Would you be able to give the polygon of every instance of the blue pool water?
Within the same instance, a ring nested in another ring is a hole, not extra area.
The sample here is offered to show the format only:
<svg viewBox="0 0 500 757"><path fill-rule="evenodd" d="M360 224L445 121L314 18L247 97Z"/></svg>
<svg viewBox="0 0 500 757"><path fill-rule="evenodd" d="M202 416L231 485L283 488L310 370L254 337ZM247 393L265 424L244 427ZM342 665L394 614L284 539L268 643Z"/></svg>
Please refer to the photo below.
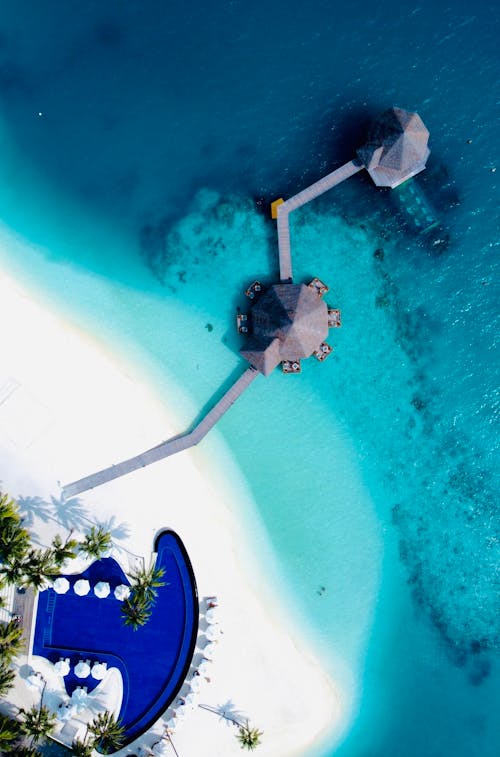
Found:
<svg viewBox="0 0 500 757"><path fill-rule="evenodd" d="M187 554L178 536L172 532L164 532L159 537L155 546L157 553L156 567L164 569L164 586L158 588L158 593L150 620L142 627L136 630L124 625L121 615L121 603L114 598L113 589L120 584L130 584L116 561L112 558L102 559L93 563L81 574L67 576L71 585L68 593L59 595L51 589L39 595L32 654L42 655L55 664L61 657L70 659L71 671L64 679L67 694L71 696L77 686L86 686L89 694L99 683L91 676L80 680L73 670L80 660L88 660L91 666L96 662L106 663L108 668L115 667L120 671L123 683L123 698L118 718L124 726L126 743L132 741L154 723L174 698L183 682L191 662L198 629L198 605L195 581ZM92 588L101 580L109 583L112 592L106 599L95 597ZM74 583L81 578L89 580L91 591L87 596L78 596L73 590Z"/></svg>
<svg viewBox="0 0 500 757"><path fill-rule="evenodd" d="M28 244L1 249L2 264L38 289L71 319L140 364L170 405L172 386L182 387L178 422L187 425L225 379L242 366L232 320L243 290L256 276L270 282L277 274L275 229L264 213L269 200L290 195L353 156L373 115L393 104L418 111L431 132L429 168L416 180L439 220L440 245L416 234L392 197L359 176L291 217L296 281L318 275L330 285L329 303L342 308L343 326L334 337L335 354L323 365L308 361L300 378L277 375L257 380L219 425L251 488L306 632L344 692L346 719L342 735L333 732L318 754L328 756L493 757L499 752L498 473L498 154L498 6L493 3L379 1L293 3L231 0L216 4L87 2L44 5L28 0L22 6L7 0L0 23L1 235L17 234ZM204 447L216 466L214 442L208 437Z"/></svg>

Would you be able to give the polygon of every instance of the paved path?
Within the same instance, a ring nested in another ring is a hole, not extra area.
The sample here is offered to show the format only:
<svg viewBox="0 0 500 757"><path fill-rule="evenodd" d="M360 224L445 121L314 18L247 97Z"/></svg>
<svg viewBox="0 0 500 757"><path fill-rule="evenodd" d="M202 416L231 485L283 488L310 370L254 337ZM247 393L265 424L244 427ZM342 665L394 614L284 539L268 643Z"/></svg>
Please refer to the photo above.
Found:
<svg viewBox="0 0 500 757"><path fill-rule="evenodd" d="M64 486L62 490L63 497L67 499L88 490L167 457L198 444L251 383L260 374L255 368L249 367L214 406L191 431L172 438L145 452L127 460L102 470Z"/></svg>
<svg viewBox="0 0 500 757"><path fill-rule="evenodd" d="M279 256L280 281L292 281L292 269L290 243L290 233L288 216L290 212L314 199L363 169L363 165L356 161L350 161L279 205L277 209L277 221Z"/></svg>

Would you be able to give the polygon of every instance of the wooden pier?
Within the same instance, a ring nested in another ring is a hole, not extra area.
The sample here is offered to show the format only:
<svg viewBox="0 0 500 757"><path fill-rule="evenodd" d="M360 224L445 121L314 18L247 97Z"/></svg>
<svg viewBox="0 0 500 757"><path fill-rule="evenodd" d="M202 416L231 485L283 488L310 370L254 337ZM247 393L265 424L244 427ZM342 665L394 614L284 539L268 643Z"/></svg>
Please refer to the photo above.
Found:
<svg viewBox="0 0 500 757"><path fill-rule="evenodd" d="M249 367L214 406L192 430L172 438L141 454L64 486L62 492L63 498L68 499L83 492L96 487L186 449L197 445L259 374L255 368Z"/></svg>
<svg viewBox="0 0 500 757"><path fill-rule="evenodd" d="M306 204L363 169L363 164L359 161L352 160L337 169L277 206L277 222L279 257L280 277L281 282L292 281L293 277L291 258L289 221L288 216L290 212Z"/></svg>
<svg viewBox="0 0 500 757"><path fill-rule="evenodd" d="M192 430L172 438L141 454L66 485L62 488L62 496L67 499L186 449L197 445L256 377L260 372L252 365L245 372ZM280 200L275 202L273 212L277 217L280 281L292 283L293 278L290 243L289 213L314 199L358 172L364 167L360 161L352 160L324 177L284 202ZM260 282L255 282L246 293L252 299L261 289ZM300 372L300 361L295 361L283 368L287 372ZM242 319L241 315L238 321L239 329L243 332Z"/></svg>

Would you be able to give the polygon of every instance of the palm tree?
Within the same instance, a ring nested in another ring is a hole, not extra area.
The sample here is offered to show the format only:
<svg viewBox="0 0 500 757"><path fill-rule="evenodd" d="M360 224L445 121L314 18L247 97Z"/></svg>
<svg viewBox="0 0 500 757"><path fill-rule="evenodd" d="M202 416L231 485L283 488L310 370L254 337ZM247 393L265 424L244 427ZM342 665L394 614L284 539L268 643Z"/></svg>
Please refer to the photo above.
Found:
<svg viewBox="0 0 500 757"><path fill-rule="evenodd" d="M38 707L34 705L28 710L22 708L18 711L22 719L20 725L21 732L32 740L31 747L43 740L53 732L56 722L56 715L52 713L43 704Z"/></svg>
<svg viewBox="0 0 500 757"><path fill-rule="evenodd" d="M30 540L28 531L23 527L17 503L6 495L0 494L0 562L10 562L16 560L22 560L30 546Z"/></svg>
<svg viewBox="0 0 500 757"><path fill-rule="evenodd" d="M125 626L132 626L134 631L138 630L138 628L145 625L149 620L151 615L150 602L143 597L137 596L134 592L122 603L121 612Z"/></svg>
<svg viewBox="0 0 500 757"><path fill-rule="evenodd" d="M19 525L21 524L21 517L19 512L19 508L16 502L5 494L0 494L0 522L4 525L10 522Z"/></svg>
<svg viewBox="0 0 500 757"><path fill-rule="evenodd" d="M42 753L37 750L35 746L27 746L20 744L16 744L12 753L17 757L41 757Z"/></svg>
<svg viewBox="0 0 500 757"><path fill-rule="evenodd" d="M57 567L61 567L66 560L76 558L76 551L78 547L78 541L71 538L72 533L72 531L63 543L61 536L58 534L52 539L52 545L53 561Z"/></svg>
<svg viewBox="0 0 500 757"><path fill-rule="evenodd" d="M36 590L40 590L46 584L47 580L53 578L58 575L58 567L55 562L52 550L48 549L44 550L36 549L31 549L28 554L23 566L24 574L23 584L27 587L31 587Z"/></svg>
<svg viewBox="0 0 500 757"><path fill-rule="evenodd" d="M24 576L23 560L11 557L0 565L0 585L13 585L22 583Z"/></svg>
<svg viewBox="0 0 500 757"><path fill-rule="evenodd" d="M147 623L151 615L153 605L157 595L157 589L166 584L161 579L165 572L163 568L155 568L153 565L148 568L137 569L131 573L131 585L132 591L130 597L122 603L122 611L125 625L129 625L135 630Z"/></svg>
<svg viewBox="0 0 500 757"><path fill-rule="evenodd" d="M13 500L6 494L0 494L0 519L2 519L10 517L14 518L19 517L18 512L18 508L17 503Z"/></svg>
<svg viewBox="0 0 500 757"><path fill-rule="evenodd" d="M237 738L240 743L241 747L249 750L253 750L260 744L260 740L263 733L256 728L251 728L247 720L244 725L239 725Z"/></svg>
<svg viewBox="0 0 500 757"><path fill-rule="evenodd" d="M79 551L91 558L99 559L111 548L112 544L110 533L100 526L92 526L89 532L84 539L79 545Z"/></svg>
<svg viewBox="0 0 500 757"><path fill-rule="evenodd" d="M17 724L11 719L4 714L0 714L0 754L8 753L18 735Z"/></svg>
<svg viewBox="0 0 500 757"><path fill-rule="evenodd" d="M166 571L162 568L156 568L152 565L148 568L143 568L135 570L131 574L131 585L134 594L139 597L144 597L145 600L152 604L157 595L157 589L165 585L165 581L160 581Z"/></svg>
<svg viewBox="0 0 500 757"><path fill-rule="evenodd" d="M0 595L0 610L1 610L5 611L3 612L12 616L12 612L7 608L7 604L6 600L4 596ZM1 589L4 585L0 580L0 587Z"/></svg>
<svg viewBox="0 0 500 757"><path fill-rule="evenodd" d="M14 657L18 655L24 647L23 630L21 625L15 620L11 620L7 623L0 623L0 660L6 664L10 664Z"/></svg>
<svg viewBox="0 0 500 757"><path fill-rule="evenodd" d="M0 648L16 642L16 641L22 634L22 628L17 620L12 619L7 622L0 622Z"/></svg>
<svg viewBox="0 0 500 757"><path fill-rule="evenodd" d="M4 697L8 692L12 688L15 677L15 673L3 660L0 664L0 697Z"/></svg>
<svg viewBox="0 0 500 757"><path fill-rule="evenodd" d="M242 724L240 714L235 708L232 702L228 701L225 705L214 707L203 704L197 705L201 708L218 715L223 719L234 725L238 728L237 738L240 743L241 747L249 750L253 750L260 744L260 740L263 733L256 728L251 728L247 720Z"/></svg>
<svg viewBox="0 0 500 757"><path fill-rule="evenodd" d="M89 742L80 740L76 739L78 740L73 741L71 749L74 757L92 757L93 752L94 748L94 741Z"/></svg>
<svg viewBox="0 0 500 757"><path fill-rule="evenodd" d="M121 722L116 720L113 714L109 712L98 713L96 718L88 725L88 730L96 737L95 746L101 753L106 754L116 751L121 747L124 741L124 729L121 724Z"/></svg>
<svg viewBox="0 0 500 757"><path fill-rule="evenodd" d="M3 562L12 562L21 561L25 558L30 546L30 539L28 531L19 524L11 520L0 520L0 560Z"/></svg>
<svg viewBox="0 0 500 757"><path fill-rule="evenodd" d="M41 757L42 753L32 746L28 746L17 744L13 748L12 754L16 757Z"/></svg>

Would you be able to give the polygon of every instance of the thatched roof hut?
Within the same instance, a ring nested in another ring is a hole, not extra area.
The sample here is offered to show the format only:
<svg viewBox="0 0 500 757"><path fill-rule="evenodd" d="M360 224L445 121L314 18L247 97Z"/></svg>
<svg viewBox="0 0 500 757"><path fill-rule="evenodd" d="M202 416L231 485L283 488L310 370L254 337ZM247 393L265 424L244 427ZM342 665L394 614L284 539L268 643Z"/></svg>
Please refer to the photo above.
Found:
<svg viewBox="0 0 500 757"><path fill-rule="evenodd" d="M283 360L280 353L280 342L278 338L268 339L258 338L252 335L247 340L245 346L240 353L258 370L266 376Z"/></svg>
<svg viewBox="0 0 500 757"><path fill-rule="evenodd" d="M358 150L357 154L377 186L395 187L424 169L430 151L428 147L429 132L420 117L416 113L393 107L383 113L374 123L369 132L367 144Z"/></svg>
<svg viewBox="0 0 500 757"><path fill-rule="evenodd" d="M253 305L251 315L253 332L242 349L241 354L264 375L268 375L283 360L296 361L310 356L317 350L328 334L328 308L316 289L303 284L281 283L272 286L262 294L258 301Z"/></svg>

